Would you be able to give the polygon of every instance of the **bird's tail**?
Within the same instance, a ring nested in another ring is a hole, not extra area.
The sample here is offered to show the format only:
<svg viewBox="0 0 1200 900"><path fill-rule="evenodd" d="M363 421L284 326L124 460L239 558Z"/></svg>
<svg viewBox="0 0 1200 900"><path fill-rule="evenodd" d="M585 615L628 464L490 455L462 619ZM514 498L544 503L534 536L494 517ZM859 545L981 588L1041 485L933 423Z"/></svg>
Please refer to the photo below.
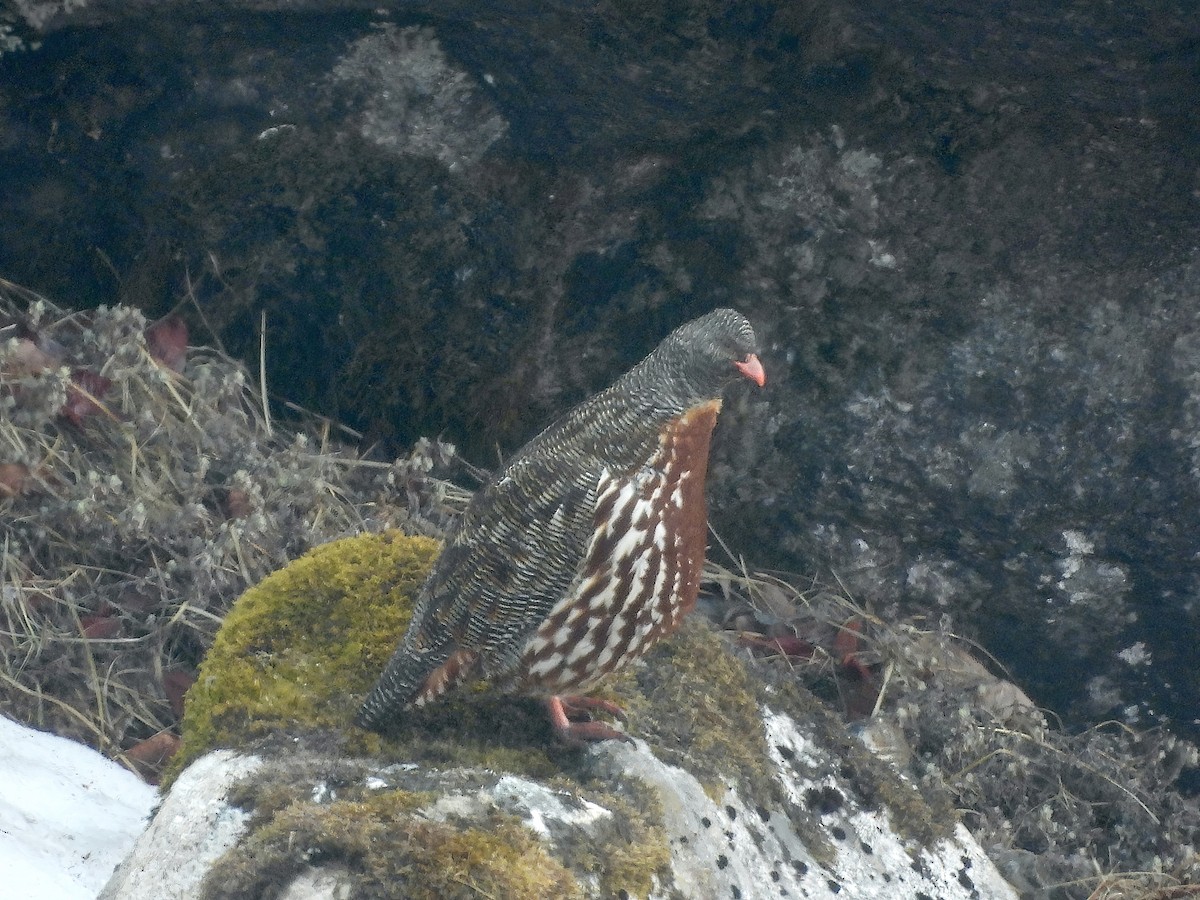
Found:
<svg viewBox="0 0 1200 900"><path fill-rule="evenodd" d="M378 731L386 722L395 718L414 702L420 686L431 669L439 665L438 659L428 659L426 655L407 652L402 645L389 660L382 674L370 691L358 711L355 722L360 727Z"/></svg>
<svg viewBox="0 0 1200 900"><path fill-rule="evenodd" d="M413 653L402 646L389 661L383 673L364 701L357 714L355 724L369 730L380 730L409 706L422 706L439 697L475 672L478 656L475 651L446 647L422 653Z"/></svg>

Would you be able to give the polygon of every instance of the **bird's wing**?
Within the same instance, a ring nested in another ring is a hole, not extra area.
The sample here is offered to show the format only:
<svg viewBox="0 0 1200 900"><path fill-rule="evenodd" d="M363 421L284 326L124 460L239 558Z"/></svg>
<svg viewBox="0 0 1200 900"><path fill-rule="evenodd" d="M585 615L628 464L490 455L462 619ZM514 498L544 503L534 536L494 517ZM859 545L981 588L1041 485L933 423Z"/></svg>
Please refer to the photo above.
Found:
<svg viewBox="0 0 1200 900"><path fill-rule="evenodd" d="M537 456L515 462L498 480L481 489L460 519L417 598L410 627L359 711L358 724L376 728L405 706L430 700L472 675L500 676L515 668L525 642L573 582L590 538L599 472L578 463L567 469L554 458Z"/></svg>
<svg viewBox="0 0 1200 900"><path fill-rule="evenodd" d="M500 674L515 665L524 643L574 582L593 532L596 498L603 466L575 463L568 469L554 458L536 457L519 460L474 500L448 542L421 594L408 643L422 639L426 645L477 652L487 675Z"/></svg>

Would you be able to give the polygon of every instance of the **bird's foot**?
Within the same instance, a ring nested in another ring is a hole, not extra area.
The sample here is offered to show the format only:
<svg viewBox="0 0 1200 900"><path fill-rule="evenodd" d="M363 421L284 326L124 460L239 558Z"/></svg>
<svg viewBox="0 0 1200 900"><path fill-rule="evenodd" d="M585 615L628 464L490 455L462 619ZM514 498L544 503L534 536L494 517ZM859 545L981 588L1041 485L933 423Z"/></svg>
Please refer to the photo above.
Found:
<svg viewBox="0 0 1200 900"><path fill-rule="evenodd" d="M606 723L589 719L589 710L600 710L622 721L626 721L626 713L616 704L608 700L583 696L555 697L547 699L547 705L555 732L567 743L578 746L613 739L632 743L632 737Z"/></svg>

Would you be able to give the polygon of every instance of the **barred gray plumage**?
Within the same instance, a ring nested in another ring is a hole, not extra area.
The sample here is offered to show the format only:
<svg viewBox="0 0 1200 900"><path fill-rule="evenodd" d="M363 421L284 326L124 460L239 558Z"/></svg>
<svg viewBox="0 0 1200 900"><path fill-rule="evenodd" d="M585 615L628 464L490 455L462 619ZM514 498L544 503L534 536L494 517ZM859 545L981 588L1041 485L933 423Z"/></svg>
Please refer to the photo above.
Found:
<svg viewBox="0 0 1200 900"><path fill-rule="evenodd" d="M469 678L484 678L508 692L546 697L556 730L569 740L601 740L625 735L600 721L570 722L566 709L606 704L563 694L586 691L676 628L695 602L706 543L705 479L710 439L724 386L741 375L762 385L765 380L750 322L733 309L719 309L675 329L650 355L605 390L580 404L524 446L492 481L479 490L453 530L419 594L408 631L359 711L358 724L377 729L408 706L423 706Z"/></svg>

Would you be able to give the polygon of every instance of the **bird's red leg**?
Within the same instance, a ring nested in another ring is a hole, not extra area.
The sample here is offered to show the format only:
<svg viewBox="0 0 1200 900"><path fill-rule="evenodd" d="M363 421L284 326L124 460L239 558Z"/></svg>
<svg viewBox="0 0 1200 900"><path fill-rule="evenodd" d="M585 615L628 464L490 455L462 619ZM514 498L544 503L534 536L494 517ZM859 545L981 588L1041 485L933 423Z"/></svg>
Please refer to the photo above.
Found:
<svg viewBox="0 0 1200 900"><path fill-rule="evenodd" d="M622 709L610 701L595 698L551 696L546 702L554 729L565 742L572 744L579 745L613 739L632 742L632 737L600 721L572 721L568 715L567 707L574 711L591 708L601 709L622 719L626 718Z"/></svg>

